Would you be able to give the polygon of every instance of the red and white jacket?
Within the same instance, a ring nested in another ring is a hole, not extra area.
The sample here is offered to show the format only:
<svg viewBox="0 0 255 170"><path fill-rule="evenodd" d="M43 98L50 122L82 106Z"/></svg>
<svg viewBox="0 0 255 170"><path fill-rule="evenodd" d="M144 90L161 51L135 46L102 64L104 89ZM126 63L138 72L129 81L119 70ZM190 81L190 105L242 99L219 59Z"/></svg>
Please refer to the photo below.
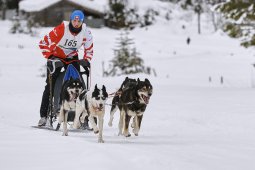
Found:
<svg viewBox="0 0 255 170"><path fill-rule="evenodd" d="M83 23L81 32L77 33L79 34L74 34L69 31L69 22L65 21L59 25L52 30L49 34L44 36L43 41L42 39L39 43L39 47L42 51L43 56L46 58L50 57L52 55L62 59L72 58L74 56L78 56L78 51L83 45L84 49L84 59L89 61L92 59L93 55L93 38L91 33L89 29L87 28L85 23Z"/></svg>

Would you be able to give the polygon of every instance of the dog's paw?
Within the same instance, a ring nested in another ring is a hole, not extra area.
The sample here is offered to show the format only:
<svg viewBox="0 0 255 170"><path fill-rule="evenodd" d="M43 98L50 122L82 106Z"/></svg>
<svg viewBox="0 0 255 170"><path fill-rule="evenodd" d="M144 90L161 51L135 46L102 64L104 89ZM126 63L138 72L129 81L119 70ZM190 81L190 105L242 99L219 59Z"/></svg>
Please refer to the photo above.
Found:
<svg viewBox="0 0 255 170"><path fill-rule="evenodd" d="M62 136L68 136L68 133L63 133Z"/></svg>
<svg viewBox="0 0 255 170"><path fill-rule="evenodd" d="M135 136L138 136L138 130L137 129L133 129L133 132Z"/></svg>
<svg viewBox="0 0 255 170"><path fill-rule="evenodd" d="M126 137L130 137L132 135L129 133L124 133L125 138Z"/></svg>
<svg viewBox="0 0 255 170"><path fill-rule="evenodd" d="M100 138L99 140L98 138L98 143L104 143L104 140Z"/></svg>
<svg viewBox="0 0 255 170"><path fill-rule="evenodd" d="M130 137L131 135L132 134L129 134L125 135L125 137Z"/></svg>

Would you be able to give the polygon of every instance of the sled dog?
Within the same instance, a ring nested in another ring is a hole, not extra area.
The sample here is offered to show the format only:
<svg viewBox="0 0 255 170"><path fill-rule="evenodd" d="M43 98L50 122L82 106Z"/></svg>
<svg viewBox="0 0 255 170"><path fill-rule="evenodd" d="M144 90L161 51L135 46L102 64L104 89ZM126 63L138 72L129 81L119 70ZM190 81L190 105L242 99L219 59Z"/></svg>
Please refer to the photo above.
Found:
<svg viewBox="0 0 255 170"><path fill-rule="evenodd" d="M75 118L73 127L75 128L79 128L80 126L80 122L83 123L86 116L89 116L89 120L92 126L93 130L95 134L99 133L98 138L98 142L100 143L104 143L103 137L103 126L105 110L105 103L108 97L108 94L104 85L103 84L102 89L99 89L96 84L95 87L93 91L82 91L78 98L76 102L76 107ZM96 124L95 119L98 120Z"/></svg>
<svg viewBox="0 0 255 170"><path fill-rule="evenodd" d="M115 95L112 100L112 104L110 112L110 119L108 123L108 124L111 128L114 117L114 113L117 111L118 107L118 103L120 102L120 97L123 91L129 88L131 88L136 85L137 82L136 79L133 79L126 77L118 91L115 94Z"/></svg>
<svg viewBox="0 0 255 170"><path fill-rule="evenodd" d="M59 116L58 122L59 120L59 126L63 121L63 136L68 136L67 123L68 115L69 111L75 111L76 104L76 100L83 89L82 82L78 79L74 79L70 78L72 79L66 81L63 85L61 90L61 94L60 101L61 104Z"/></svg>
<svg viewBox="0 0 255 170"><path fill-rule="evenodd" d="M153 88L149 80L145 79L144 81L140 81L138 77L136 84L131 86L123 91L120 97L118 107L120 111L119 128L119 135L123 135L127 137L132 136L129 132L129 123L132 116L133 118L133 122L132 124L133 132L137 137L141 126L142 118L147 106L149 103L150 98L153 92Z"/></svg>

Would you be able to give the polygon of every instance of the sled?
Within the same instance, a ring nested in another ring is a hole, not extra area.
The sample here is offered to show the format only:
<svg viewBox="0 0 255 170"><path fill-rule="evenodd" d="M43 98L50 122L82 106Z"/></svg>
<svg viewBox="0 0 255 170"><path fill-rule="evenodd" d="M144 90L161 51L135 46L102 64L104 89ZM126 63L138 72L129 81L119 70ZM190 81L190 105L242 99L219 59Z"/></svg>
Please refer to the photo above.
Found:
<svg viewBox="0 0 255 170"><path fill-rule="evenodd" d="M45 125L51 127L49 128L53 128L53 122L55 122L57 120L58 114L60 110L61 104L60 106L60 101L61 91L65 76L67 70L65 69L61 69L64 70L59 75L56 80L55 85L56 86L52 87L52 83L50 81L50 88L53 89L54 89L52 94L52 90L50 90L50 101L47 116L48 114L47 118L49 121L48 125ZM80 60L79 62L80 66L80 80L82 81L83 89L84 89L88 90L89 88L90 65L90 63L84 60ZM49 70L50 74L50 76L54 73L57 68L64 68L64 64L59 60L49 60L50 63L47 63L47 69ZM68 114L68 122L73 122L75 115L75 111L69 111ZM59 123L56 128L56 130L58 130L60 126ZM85 76L85 80L84 82L84 78Z"/></svg>

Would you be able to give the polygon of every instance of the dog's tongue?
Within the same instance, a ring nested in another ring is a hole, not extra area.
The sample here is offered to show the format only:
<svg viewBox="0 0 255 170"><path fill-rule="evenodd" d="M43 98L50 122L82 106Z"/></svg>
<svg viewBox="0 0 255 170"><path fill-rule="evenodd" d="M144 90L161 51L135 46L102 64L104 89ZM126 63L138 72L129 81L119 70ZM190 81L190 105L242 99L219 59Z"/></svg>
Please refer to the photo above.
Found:
<svg viewBox="0 0 255 170"><path fill-rule="evenodd" d="M147 96L146 99L145 103L148 104L149 102L149 98Z"/></svg>
<svg viewBox="0 0 255 170"><path fill-rule="evenodd" d="M149 102L149 97L143 96L143 99L146 104L150 103Z"/></svg>

